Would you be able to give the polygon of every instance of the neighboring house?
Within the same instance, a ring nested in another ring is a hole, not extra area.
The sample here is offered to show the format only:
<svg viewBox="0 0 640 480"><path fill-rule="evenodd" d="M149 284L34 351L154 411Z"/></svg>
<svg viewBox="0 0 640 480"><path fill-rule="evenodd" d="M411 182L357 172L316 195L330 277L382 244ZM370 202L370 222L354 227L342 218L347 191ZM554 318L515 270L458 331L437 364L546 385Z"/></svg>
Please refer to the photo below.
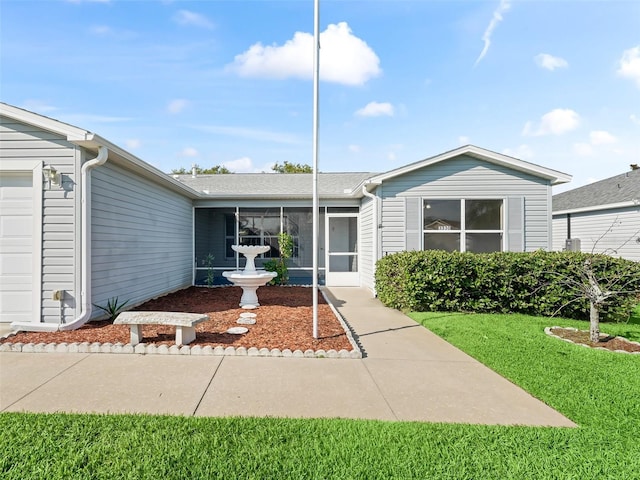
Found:
<svg viewBox="0 0 640 480"><path fill-rule="evenodd" d="M94 133L0 102L0 259L3 268L0 283L0 321L11 321L20 329L41 330L71 329L100 314L91 304L103 305L114 296L133 305L189 285L205 283L212 268L217 282L222 282L221 272L239 267L245 261L231 250L233 243L272 245L265 258L277 256L277 234L284 230L294 237L294 253L289 266L293 282L312 283L312 174L167 175ZM474 146L466 146L384 173L319 173L319 274L321 283L336 286L364 286L373 291L375 262L384 255L405 250L438 249L481 252L551 250L551 186L571 180L569 175Z"/></svg>
<svg viewBox="0 0 640 480"><path fill-rule="evenodd" d="M640 170L637 165L632 165L632 169L625 173L581 187L558 194L553 196L553 250L575 249L585 252L604 253L640 262Z"/></svg>

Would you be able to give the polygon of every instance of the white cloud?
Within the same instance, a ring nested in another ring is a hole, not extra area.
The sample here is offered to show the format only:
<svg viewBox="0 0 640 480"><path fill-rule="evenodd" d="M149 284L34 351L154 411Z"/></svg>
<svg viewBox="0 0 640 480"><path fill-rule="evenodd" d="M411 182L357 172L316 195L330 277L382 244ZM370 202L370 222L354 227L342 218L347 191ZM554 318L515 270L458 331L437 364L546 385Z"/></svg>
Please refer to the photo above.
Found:
<svg viewBox="0 0 640 480"><path fill-rule="evenodd" d="M83 125L84 124L89 124L94 122L99 123L117 123L130 122L133 118L125 117L121 117L107 116L87 114L73 114L66 117L66 121L68 121L71 123Z"/></svg>
<svg viewBox="0 0 640 480"><path fill-rule="evenodd" d="M137 38L139 34L134 31L126 30L119 30L115 29L110 26L106 25L92 25L88 27L88 31L90 34L95 36L113 39L119 41L130 41Z"/></svg>
<svg viewBox="0 0 640 480"><path fill-rule="evenodd" d="M629 118L630 118L631 121L637 125L640 125L640 117L634 114L631 114Z"/></svg>
<svg viewBox="0 0 640 480"><path fill-rule="evenodd" d="M608 132L600 130L601 131L594 131L590 132L590 140L592 145L599 145L615 143L617 140L617 138Z"/></svg>
<svg viewBox="0 0 640 480"><path fill-rule="evenodd" d="M389 144L389 149L387 155L387 159L390 161L394 162L398 159L397 152L398 152L404 149L404 145L402 144L391 144L390 146Z"/></svg>
<svg viewBox="0 0 640 480"><path fill-rule="evenodd" d="M175 99L170 102L169 103L167 107L167 111L172 114L176 114L181 112L187 107L189 103L187 100L183 99Z"/></svg>
<svg viewBox="0 0 640 480"><path fill-rule="evenodd" d="M27 110L39 113L44 113L51 112L57 110L57 108L43 101L36 99L28 99L23 103L22 107Z"/></svg>
<svg viewBox="0 0 640 480"><path fill-rule="evenodd" d="M193 12L186 10L180 10L174 17L174 21L180 25L185 26L193 26L200 27L208 29L213 29L214 25L208 18L203 15Z"/></svg>
<svg viewBox="0 0 640 480"><path fill-rule="evenodd" d="M129 139L125 141L126 147L129 149L136 149L140 148L142 144L141 140L137 139Z"/></svg>
<svg viewBox="0 0 640 480"><path fill-rule="evenodd" d="M549 54L542 53L533 58L537 65L542 68L552 71L558 68L568 68L568 62L564 59L560 57L556 57Z"/></svg>
<svg viewBox="0 0 640 480"><path fill-rule="evenodd" d="M577 143L573 145L573 149L577 156L589 156L593 154L593 148L590 144L586 143Z"/></svg>
<svg viewBox="0 0 640 480"><path fill-rule="evenodd" d="M361 147L358 145L352 144L347 146L348 150L353 153L358 153L361 151Z"/></svg>
<svg viewBox="0 0 640 480"><path fill-rule="evenodd" d="M90 33L101 36L109 35L113 32L112 31L111 27L104 25L95 25L90 27Z"/></svg>
<svg viewBox="0 0 640 480"><path fill-rule="evenodd" d="M320 78L325 81L355 86L365 84L368 80L381 74L379 58L366 42L354 35L346 22L331 24L320 35L321 52L320 57ZM256 77L281 79L288 78L297 78L310 79L313 75L313 35L303 32L296 32L293 37L283 45L275 45L265 46L261 43L256 43L243 53L236 56L233 63L226 67L228 71L232 71L243 77Z"/></svg>
<svg viewBox="0 0 640 480"><path fill-rule="evenodd" d="M470 142L470 138L467 136L460 136L459 135L458 140L459 145L468 145L472 142Z"/></svg>
<svg viewBox="0 0 640 480"><path fill-rule="evenodd" d="M503 150L504 154L512 157L524 160L528 160L534 157L533 150L529 146L525 144L521 144L521 145L513 149L507 148Z"/></svg>
<svg viewBox="0 0 640 480"><path fill-rule="evenodd" d="M640 45L624 51L622 57L619 62L619 67L617 71L618 75L634 80L639 89L640 87Z"/></svg>
<svg viewBox="0 0 640 480"><path fill-rule="evenodd" d="M180 156L185 157L194 158L192 157L197 157L200 155L199 154L198 150L192 147L186 147L181 151Z"/></svg>
<svg viewBox="0 0 640 480"><path fill-rule="evenodd" d="M273 173L272 168L275 164L273 162L267 164L261 168L255 167L251 158L249 157L240 157L240 158L223 163L222 165L227 168L231 171L237 173L258 173L262 172L267 173Z"/></svg>
<svg viewBox="0 0 640 480"><path fill-rule="evenodd" d="M527 122L523 129L522 134L528 136L561 135L576 129L580 124L580 115L571 109L555 109L542 116L537 126L532 122Z"/></svg>
<svg viewBox="0 0 640 480"><path fill-rule="evenodd" d="M282 133L265 130L230 126L201 125L192 127L199 130L211 133L236 137L247 138L247 139L286 144L297 144L299 141L296 136L288 133Z"/></svg>
<svg viewBox="0 0 640 480"><path fill-rule="evenodd" d="M68 4L69 3L79 4L84 3L109 3L112 1L110 0L66 0Z"/></svg>
<svg viewBox="0 0 640 480"><path fill-rule="evenodd" d="M394 116L394 108L392 104L387 102L381 103L373 101L369 103L364 107L356 111L355 114L357 116L367 117L390 116Z"/></svg>
<svg viewBox="0 0 640 480"><path fill-rule="evenodd" d="M491 44L491 37L494 30L497 26L503 19L503 13L509 10L510 6L510 0L501 0L499 5L493 13L492 19L489 24L482 37L484 43L484 47L476 61L474 66L478 64L484 57L488 51Z"/></svg>

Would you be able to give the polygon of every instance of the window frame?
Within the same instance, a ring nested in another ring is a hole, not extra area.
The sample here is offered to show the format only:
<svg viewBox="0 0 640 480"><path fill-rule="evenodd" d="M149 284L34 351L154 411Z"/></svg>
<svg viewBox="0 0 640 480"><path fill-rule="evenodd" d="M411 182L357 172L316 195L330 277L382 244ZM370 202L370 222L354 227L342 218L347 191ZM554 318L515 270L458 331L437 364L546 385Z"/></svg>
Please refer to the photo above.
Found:
<svg viewBox="0 0 640 480"><path fill-rule="evenodd" d="M459 241L459 249L453 251L467 252L467 234L500 234L500 244L502 252L506 251L507 247L506 211L507 207L507 201L506 197L458 197L454 198L440 197L421 197L420 224L422 227L422 234L420 240L422 250L427 250L425 247L425 235L430 233L445 234L454 234L458 235ZM466 229L466 202L475 200L492 200L501 201L500 218L500 229ZM429 201L458 201L460 208L460 229L426 229L424 223L425 204Z"/></svg>

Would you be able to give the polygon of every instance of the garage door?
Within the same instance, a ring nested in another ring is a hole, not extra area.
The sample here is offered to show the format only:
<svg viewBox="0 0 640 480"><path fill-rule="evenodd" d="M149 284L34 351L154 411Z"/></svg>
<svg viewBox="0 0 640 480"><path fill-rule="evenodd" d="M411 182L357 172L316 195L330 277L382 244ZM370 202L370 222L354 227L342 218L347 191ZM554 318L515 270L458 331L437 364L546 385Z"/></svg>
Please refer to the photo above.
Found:
<svg viewBox="0 0 640 480"><path fill-rule="evenodd" d="M0 322L33 322L35 303L34 298L34 239L33 176L32 172L0 172Z"/></svg>

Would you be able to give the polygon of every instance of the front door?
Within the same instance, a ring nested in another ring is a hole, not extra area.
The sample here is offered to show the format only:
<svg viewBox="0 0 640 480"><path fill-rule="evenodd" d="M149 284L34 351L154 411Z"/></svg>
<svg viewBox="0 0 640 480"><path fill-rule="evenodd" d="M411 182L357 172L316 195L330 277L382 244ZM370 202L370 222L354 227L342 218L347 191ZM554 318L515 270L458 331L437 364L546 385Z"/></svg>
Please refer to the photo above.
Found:
<svg viewBox="0 0 640 480"><path fill-rule="evenodd" d="M327 246L325 262L326 270L326 286L359 286L358 229L358 214L327 214L327 224L325 242Z"/></svg>

